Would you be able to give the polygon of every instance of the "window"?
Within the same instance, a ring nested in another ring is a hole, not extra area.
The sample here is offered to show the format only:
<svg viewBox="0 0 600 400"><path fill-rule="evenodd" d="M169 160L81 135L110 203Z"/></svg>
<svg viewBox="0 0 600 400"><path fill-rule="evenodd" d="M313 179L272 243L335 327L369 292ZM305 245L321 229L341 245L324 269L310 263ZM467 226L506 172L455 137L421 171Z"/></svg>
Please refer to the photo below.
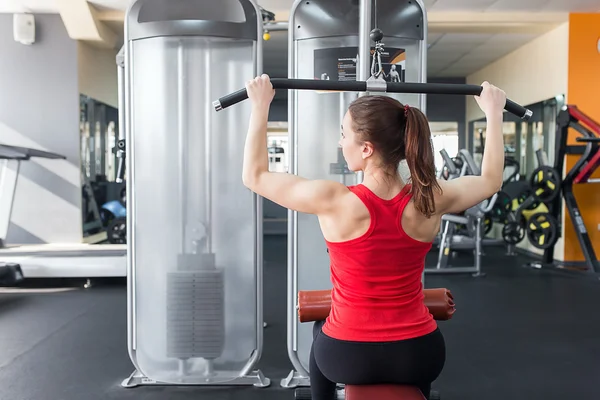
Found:
<svg viewBox="0 0 600 400"><path fill-rule="evenodd" d="M432 136L434 151L434 157L436 169L438 172L443 168L444 164L443 160L440 154L441 149L445 149L448 153L450 157L455 157L458 153L459 148L458 133L458 123L454 121L452 122L430 122L430 129Z"/></svg>

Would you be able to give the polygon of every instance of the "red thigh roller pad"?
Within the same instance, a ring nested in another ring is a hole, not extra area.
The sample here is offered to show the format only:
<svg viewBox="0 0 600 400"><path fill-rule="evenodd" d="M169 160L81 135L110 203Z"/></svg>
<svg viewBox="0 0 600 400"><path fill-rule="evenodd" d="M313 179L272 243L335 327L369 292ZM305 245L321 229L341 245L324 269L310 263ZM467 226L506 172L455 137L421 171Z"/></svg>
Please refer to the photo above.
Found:
<svg viewBox="0 0 600 400"><path fill-rule="evenodd" d="M310 291L299 291L297 308L300 323L306 322L321 321L326 319L330 312L331 306L331 290L314 290ZM451 319L456 309L453 296L450 290L443 288L437 288L435 289L424 289L424 302L433 316L437 320L447 320Z"/></svg>

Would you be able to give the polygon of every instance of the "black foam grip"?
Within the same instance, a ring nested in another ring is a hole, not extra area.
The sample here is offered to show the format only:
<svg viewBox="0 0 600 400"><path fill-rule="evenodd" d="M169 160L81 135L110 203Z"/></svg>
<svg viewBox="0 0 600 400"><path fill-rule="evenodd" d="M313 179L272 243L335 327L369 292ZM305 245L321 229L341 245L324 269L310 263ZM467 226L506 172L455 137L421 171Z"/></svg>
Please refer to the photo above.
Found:
<svg viewBox="0 0 600 400"><path fill-rule="evenodd" d="M387 92L394 93L412 93L435 94L462 95L475 95L479 96L483 90L483 86L464 84L423 83L393 83L387 83ZM532 114L529 110L515 102L507 98L504 109L524 120L529 120Z"/></svg>
<svg viewBox="0 0 600 400"><path fill-rule="evenodd" d="M366 82L356 81L333 81L306 79L271 78L271 82L274 89L314 90L331 91L343 91L366 92ZM224 109L247 99L248 97L246 89L244 88L228 95L224 96L219 99L220 107Z"/></svg>
<svg viewBox="0 0 600 400"><path fill-rule="evenodd" d="M122 156L118 158L118 162L116 178L116 182L120 183L121 182L123 181L125 174L125 155L123 154Z"/></svg>

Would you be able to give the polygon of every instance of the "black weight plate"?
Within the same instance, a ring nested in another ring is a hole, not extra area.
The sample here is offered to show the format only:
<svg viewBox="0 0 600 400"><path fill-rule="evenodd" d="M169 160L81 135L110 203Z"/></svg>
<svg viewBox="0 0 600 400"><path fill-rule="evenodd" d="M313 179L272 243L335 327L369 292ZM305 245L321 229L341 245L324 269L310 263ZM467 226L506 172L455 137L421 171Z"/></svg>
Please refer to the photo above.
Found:
<svg viewBox="0 0 600 400"><path fill-rule="evenodd" d="M536 248L544 250L553 247L557 242L559 235L559 226L557 220L549 213L544 212L534 214L528 219L526 233L531 244Z"/></svg>
<svg viewBox="0 0 600 400"><path fill-rule="evenodd" d="M530 179L530 183L533 194L539 201L546 203L550 202L560 193L560 176L554 168L547 166L543 166L537 168L533 173Z"/></svg>
<svg viewBox="0 0 600 400"><path fill-rule="evenodd" d="M514 245L522 241L525 236L525 231L522 226L522 225L515 221L511 221L504 225L502 232L502 236L504 241L508 244Z"/></svg>

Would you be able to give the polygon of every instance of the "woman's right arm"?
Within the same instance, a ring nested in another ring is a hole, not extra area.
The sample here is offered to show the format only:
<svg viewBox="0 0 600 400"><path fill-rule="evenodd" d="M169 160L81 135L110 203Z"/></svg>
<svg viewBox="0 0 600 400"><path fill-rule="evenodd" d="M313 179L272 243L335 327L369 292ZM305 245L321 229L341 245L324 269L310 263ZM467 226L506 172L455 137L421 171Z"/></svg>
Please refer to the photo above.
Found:
<svg viewBox="0 0 600 400"><path fill-rule="evenodd" d="M449 181L441 180L440 184L442 192L436 200L436 210L438 214L458 213L476 205L500 191L503 183L504 155L504 145L502 128L503 118L503 111L506 101L506 96L503 91L484 81L482 94L474 97L486 116L487 125L486 134L486 141L483 156L480 176L464 176Z"/></svg>

